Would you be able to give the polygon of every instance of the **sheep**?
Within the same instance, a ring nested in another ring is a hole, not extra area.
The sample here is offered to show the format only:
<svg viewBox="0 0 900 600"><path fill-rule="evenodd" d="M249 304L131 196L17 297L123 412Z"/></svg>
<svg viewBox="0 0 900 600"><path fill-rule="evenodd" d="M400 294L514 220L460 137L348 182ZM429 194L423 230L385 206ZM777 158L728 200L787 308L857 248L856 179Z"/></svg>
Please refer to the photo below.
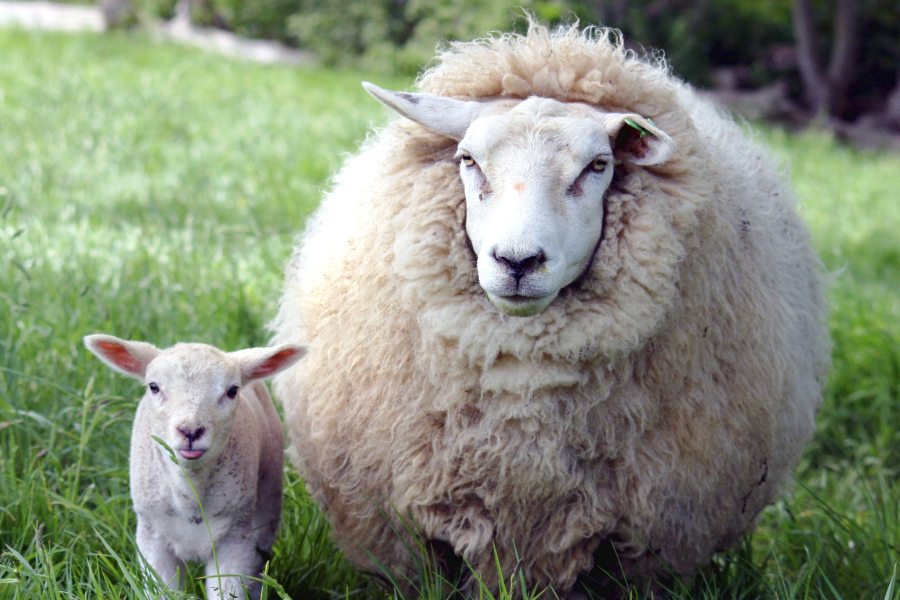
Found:
<svg viewBox="0 0 900 600"><path fill-rule="evenodd" d="M662 58L639 58L608 28L548 27L531 22L528 31L450 45L418 82L420 93L397 93L366 85L371 94L400 115L372 135L336 176L288 264L278 314L270 324L275 343L308 343L309 356L298 368L275 377L273 391L285 409L290 451L346 555L360 566L412 573L405 519L442 566L472 594L478 578L491 589L515 570L532 586L574 598L588 582L636 581L653 590L673 577L689 576L753 529L755 516L783 493L803 447L811 436L830 360L820 268L785 175L736 123L671 75Z"/></svg>
<svg viewBox="0 0 900 600"><path fill-rule="evenodd" d="M180 343L163 351L146 342L127 341L108 335L97 334L84 337L85 346L112 369L141 381L148 388L138 406L133 426L130 457L130 489L137 520L136 540L140 554L171 590L183 588L186 561L205 561L207 598L260 598L260 582L235 576L219 578L218 574L258 576L271 551L281 519L284 435L282 425L264 382L260 381L296 363L306 352L303 346L288 344L270 348L254 348L228 353L206 344ZM163 440L174 452L173 458L153 437Z"/></svg>

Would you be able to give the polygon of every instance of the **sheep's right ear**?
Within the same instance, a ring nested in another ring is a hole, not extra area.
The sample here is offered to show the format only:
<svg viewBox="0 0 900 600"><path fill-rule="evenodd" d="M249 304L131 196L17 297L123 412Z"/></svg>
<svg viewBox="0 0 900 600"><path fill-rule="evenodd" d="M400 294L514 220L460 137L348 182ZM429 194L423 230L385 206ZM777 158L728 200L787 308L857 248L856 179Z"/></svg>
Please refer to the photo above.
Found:
<svg viewBox="0 0 900 600"><path fill-rule="evenodd" d="M251 380L264 379L274 375L297 362L307 353L307 349L304 345L290 344L283 345L267 348L254 348L237 351L229 354L239 363L243 385Z"/></svg>
<svg viewBox="0 0 900 600"><path fill-rule="evenodd" d="M151 344L143 342L126 341L110 335L96 334L83 337L85 346L102 361L116 371L143 381L147 366L160 352L158 348Z"/></svg>
<svg viewBox="0 0 900 600"><path fill-rule="evenodd" d="M390 109L434 132L458 141L462 140L471 123L490 109L492 102L465 101L426 93L410 93L389 91L368 82L362 82L363 87L374 97Z"/></svg>

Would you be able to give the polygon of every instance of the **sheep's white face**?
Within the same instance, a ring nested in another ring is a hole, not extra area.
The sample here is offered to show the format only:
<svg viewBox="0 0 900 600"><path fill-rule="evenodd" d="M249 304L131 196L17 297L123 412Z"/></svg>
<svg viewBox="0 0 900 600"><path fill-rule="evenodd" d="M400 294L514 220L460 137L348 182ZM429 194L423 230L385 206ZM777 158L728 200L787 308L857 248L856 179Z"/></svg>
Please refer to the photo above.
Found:
<svg viewBox="0 0 900 600"><path fill-rule="evenodd" d="M200 468L218 457L228 443L236 410L241 398L242 377L239 366L222 353L208 346L192 344L178 346L162 353L147 366L145 381L147 389L143 399L150 409L152 416L152 434L166 442L174 451L181 465L188 469Z"/></svg>
<svg viewBox="0 0 900 600"><path fill-rule="evenodd" d="M522 103L507 115L482 117L472 122L459 146L460 170L465 189L467 213L466 229L476 255L479 281L491 302L506 314L527 317L542 311L562 289L586 270L602 233L604 219L603 200L614 170L614 158L607 130L599 119L581 115L586 110L555 111L565 116L540 116L543 110L565 107L558 102L534 98Z"/></svg>
<svg viewBox="0 0 900 600"><path fill-rule="evenodd" d="M466 230L477 257L478 279L489 300L501 311L511 316L531 316L544 310L562 290L586 271L602 236L604 221L604 197L611 182L616 161L627 161L646 166L666 161L675 149L671 138L640 115L603 112L590 106L535 97L523 101L467 102L425 94L394 93L364 83L375 97L401 114L440 134L459 140L457 156L466 197Z"/></svg>
<svg viewBox="0 0 900 600"><path fill-rule="evenodd" d="M228 444L236 412L241 399L241 388L255 380L269 377L293 364L306 353L305 346L286 344L270 348L254 348L227 353L205 344L180 344L163 351L148 343L127 341L108 335L87 335L84 339L86 347L105 363L116 370L141 381L147 389L142 400L149 409L151 416L150 434L160 439L173 449L180 464L187 469L197 469L216 461Z"/></svg>

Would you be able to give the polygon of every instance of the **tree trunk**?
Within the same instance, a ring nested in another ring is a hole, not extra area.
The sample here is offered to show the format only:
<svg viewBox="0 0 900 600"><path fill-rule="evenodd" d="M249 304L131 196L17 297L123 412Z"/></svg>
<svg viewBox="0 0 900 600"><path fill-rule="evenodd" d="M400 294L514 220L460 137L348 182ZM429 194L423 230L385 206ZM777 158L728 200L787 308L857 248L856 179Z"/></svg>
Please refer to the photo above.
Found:
<svg viewBox="0 0 900 600"><path fill-rule="evenodd" d="M798 65L803 84L806 100L816 114L827 114L830 103L828 82L823 72L816 43L816 31L815 20L811 0L793 0L793 25Z"/></svg>
<svg viewBox="0 0 900 600"><path fill-rule="evenodd" d="M888 121L900 130L900 71L898 71L895 86L892 92L889 94L885 111Z"/></svg>
<svg viewBox="0 0 900 600"><path fill-rule="evenodd" d="M847 102L847 93L853 81L855 73L854 66L858 45L857 8L857 0L838 0L834 26L832 54L828 69L827 77L829 88L829 104L828 109L830 114L840 116L846 108Z"/></svg>
<svg viewBox="0 0 900 600"><path fill-rule="evenodd" d="M825 72L817 49L815 17L811 0L793 0L793 22L798 65L803 82L806 99L813 111L819 116L830 115L840 116L847 104L847 94L855 74L854 67L858 38L857 0L837 0L831 50L827 73Z"/></svg>

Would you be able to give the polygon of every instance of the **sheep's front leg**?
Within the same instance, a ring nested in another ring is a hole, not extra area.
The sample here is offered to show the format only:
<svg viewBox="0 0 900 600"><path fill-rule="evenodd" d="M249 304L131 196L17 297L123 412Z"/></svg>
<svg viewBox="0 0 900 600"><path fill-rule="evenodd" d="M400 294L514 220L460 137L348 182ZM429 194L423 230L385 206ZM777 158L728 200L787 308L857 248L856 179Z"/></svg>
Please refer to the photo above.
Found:
<svg viewBox="0 0 900 600"><path fill-rule="evenodd" d="M264 564L262 557L256 548L256 542L248 530L245 535L224 540L216 545L218 565L218 572L214 559L208 562L205 569L207 594L208 600L258 599L261 591L261 583L245 577L223 577L227 575L243 575L257 578Z"/></svg>
<svg viewBox="0 0 900 600"><path fill-rule="evenodd" d="M136 539L139 550L146 562L167 585L170 590L181 590L185 581L186 571L186 564L176 557L167 541L161 537L149 521L138 516L137 520Z"/></svg>

